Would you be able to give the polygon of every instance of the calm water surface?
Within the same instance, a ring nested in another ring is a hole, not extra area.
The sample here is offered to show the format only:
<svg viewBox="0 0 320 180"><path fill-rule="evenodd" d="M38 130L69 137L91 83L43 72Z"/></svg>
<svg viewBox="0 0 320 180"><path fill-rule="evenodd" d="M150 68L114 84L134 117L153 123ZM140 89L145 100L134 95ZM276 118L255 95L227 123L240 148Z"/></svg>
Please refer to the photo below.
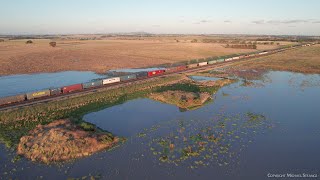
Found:
<svg viewBox="0 0 320 180"><path fill-rule="evenodd" d="M90 71L85 72L75 71L64 71L66 72L48 73L44 73L27 75L23 74L23 75L0 76L0 97L21 94L34 91L45 89L53 87L60 87L64 86L78 83L82 83L90 81L94 79L103 78L107 76L103 75L99 75L93 72L88 72Z"/></svg>
<svg viewBox="0 0 320 180"><path fill-rule="evenodd" d="M215 95L214 102L194 111L180 112L176 106L161 103L148 99L137 99L84 116L85 120L117 135L128 138L126 143L108 152L101 152L89 157L60 165L47 166L30 162L23 159L15 163L10 163L14 155L0 147L0 172L3 178L35 179L41 177L48 179L64 179L68 177L81 177L91 175L97 175L104 179L227 179L267 179L267 173L299 173L320 174L320 110L320 79L319 75L306 75L283 72L269 72L263 80L256 80L248 87L239 82L223 88ZM169 144L175 144L170 148Z"/></svg>

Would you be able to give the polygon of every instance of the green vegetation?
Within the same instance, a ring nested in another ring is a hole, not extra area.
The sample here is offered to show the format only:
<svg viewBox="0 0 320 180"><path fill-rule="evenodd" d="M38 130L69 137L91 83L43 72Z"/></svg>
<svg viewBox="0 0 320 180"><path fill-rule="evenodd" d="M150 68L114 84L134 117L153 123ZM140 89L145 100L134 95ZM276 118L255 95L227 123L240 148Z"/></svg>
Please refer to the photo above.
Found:
<svg viewBox="0 0 320 180"><path fill-rule="evenodd" d="M272 127L272 123L262 115L251 112L241 114L231 114L227 115L221 114L216 114L212 119L177 120L177 119L158 125L157 131L147 129L143 131L144 136L143 137L144 143L149 145L150 152L159 162L164 163L174 164L178 166L182 164L186 165L192 169L213 164L221 166L231 166L238 163L237 161L240 153L244 149L254 140L254 136L258 133L262 133Z"/></svg>
<svg viewBox="0 0 320 180"><path fill-rule="evenodd" d="M157 86L164 85L167 83L178 80L182 77L178 76L171 76L169 77L156 79L140 84L134 84L116 89L112 89L104 91L63 100L50 102L49 103L36 105L14 110L0 112L0 141L4 143L8 147L14 147L18 144L21 137L27 134L30 130L34 129L37 125L42 124L42 125L47 124L55 120L68 118L80 124L82 121L82 116L88 113L118 104L124 103L125 101L141 97L144 97L149 93L155 90ZM85 129L89 130L92 128L87 124L82 124Z"/></svg>

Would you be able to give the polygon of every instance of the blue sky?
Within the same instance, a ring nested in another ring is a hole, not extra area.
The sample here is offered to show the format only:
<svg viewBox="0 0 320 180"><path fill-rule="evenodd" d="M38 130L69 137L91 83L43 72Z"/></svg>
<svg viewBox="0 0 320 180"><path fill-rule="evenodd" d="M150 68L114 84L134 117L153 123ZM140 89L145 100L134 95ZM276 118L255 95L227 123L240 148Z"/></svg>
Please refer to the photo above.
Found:
<svg viewBox="0 0 320 180"><path fill-rule="evenodd" d="M197 34L201 33L214 34L274 34L303 35L320 35L320 0L222 0L153 0L1 0L0 23L1 21L0 34L58 34L81 33L97 33L130 32L142 31L154 33L184 33Z"/></svg>

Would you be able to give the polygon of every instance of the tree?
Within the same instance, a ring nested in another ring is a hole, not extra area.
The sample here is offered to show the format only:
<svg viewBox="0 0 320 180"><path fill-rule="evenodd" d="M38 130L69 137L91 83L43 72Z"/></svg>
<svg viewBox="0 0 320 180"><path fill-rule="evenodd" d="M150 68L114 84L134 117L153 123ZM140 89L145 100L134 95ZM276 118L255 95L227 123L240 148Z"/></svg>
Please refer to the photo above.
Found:
<svg viewBox="0 0 320 180"><path fill-rule="evenodd" d="M190 42L193 43L197 43L199 41L196 39L194 39Z"/></svg>
<svg viewBox="0 0 320 180"><path fill-rule="evenodd" d="M51 42L48 44L52 47L56 47L56 42Z"/></svg>

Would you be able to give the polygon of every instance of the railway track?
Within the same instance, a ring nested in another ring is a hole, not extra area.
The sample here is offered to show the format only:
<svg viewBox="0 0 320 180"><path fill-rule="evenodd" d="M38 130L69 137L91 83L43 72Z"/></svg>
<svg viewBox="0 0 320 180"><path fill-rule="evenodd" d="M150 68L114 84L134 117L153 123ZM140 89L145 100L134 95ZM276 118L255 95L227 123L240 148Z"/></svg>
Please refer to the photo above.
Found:
<svg viewBox="0 0 320 180"><path fill-rule="evenodd" d="M152 77L148 77L137 79L127 81L123 82L119 82L94 88L81 90L82 91L77 91L65 94L55 95L57 96L49 96L31 100L14 103L3 105L0 106L0 111L2 111L14 109L18 109L23 107L46 103L52 101L56 101L61 100L68 99L72 97L76 97L103 91L111 89L114 89L129 85L133 83L142 83L146 81L149 81L156 78L170 76L175 74L188 73L195 72L211 68L219 68L232 65L233 64L238 64L242 62L248 62L255 61L254 59L258 57L256 57L247 57L242 59L234 61L223 62L204 66L201 66L184 70L168 73L162 74ZM260 55L259 57L268 56L270 55L284 52L284 51L293 50L293 48L288 48L283 51L279 52L275 52L266 54L264 55Z"/></svg>

